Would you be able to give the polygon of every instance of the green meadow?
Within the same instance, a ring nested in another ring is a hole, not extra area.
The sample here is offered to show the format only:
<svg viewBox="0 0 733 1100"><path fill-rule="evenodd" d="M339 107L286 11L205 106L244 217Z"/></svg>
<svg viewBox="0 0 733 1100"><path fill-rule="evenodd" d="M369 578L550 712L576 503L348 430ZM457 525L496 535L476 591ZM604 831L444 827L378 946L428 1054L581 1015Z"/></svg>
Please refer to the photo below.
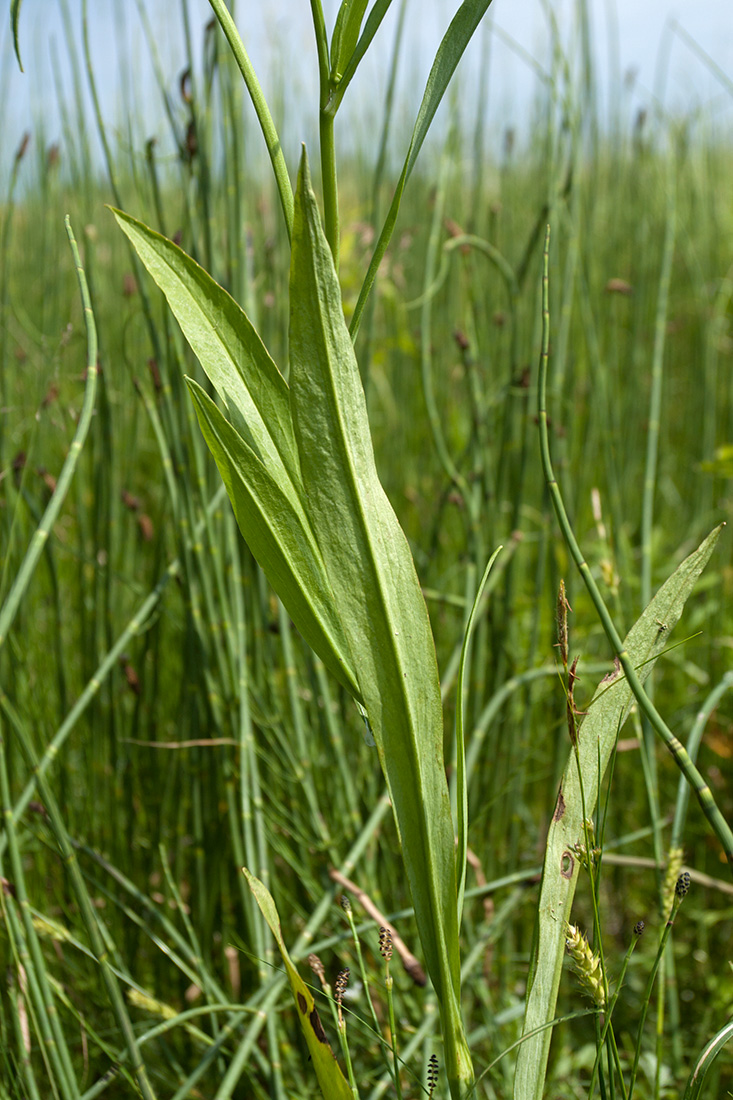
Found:
<svg viewBox="0 0 733 1100"><path fill-rule="evenodd" d="M386 53L388 74L410 59L409 19L393 50L386 27L367 41L391 3L344 0L334 28L312 0L321 93L312 106L311 179L290 116L286 67L269 114L221 0L212 0L212 23L202 34L186 24L186 72L159 72L165 156L132 110L121 125L73 95L59 100L64 138L52 146L40 123L7 162L0 202L0 658L0 1100L410 1098L665 1100L724 1097L733 1093L733 937L733 540L727 523L733 503L733 227L731 134L709 114L633 113L622 88L598 88L582 3L570 48L555 26L532 110L531 139L505 132L499 110L452 68L488 4L465 0L449 28L419 117L387 81L348 136L332 120L365 48ZM78 87L97 87L86 40L70 26L64 43ZM32 11L12 2L24 64L32 80ZM265 155L267 117L283 143ZM439 124L416 155L441 96ZM246 44L246 5L236 19Z"/></svg>

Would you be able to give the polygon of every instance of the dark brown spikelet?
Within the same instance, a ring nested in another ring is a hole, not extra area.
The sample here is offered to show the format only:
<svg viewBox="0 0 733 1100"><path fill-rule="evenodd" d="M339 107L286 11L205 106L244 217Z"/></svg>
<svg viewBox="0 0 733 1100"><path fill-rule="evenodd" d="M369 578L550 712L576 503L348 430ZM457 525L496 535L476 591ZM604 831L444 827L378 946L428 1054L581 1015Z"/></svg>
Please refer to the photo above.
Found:
<svg viewBox="0 0 733 1100"><path fill-rule="evenodd" d="M678 899L681 899L685 897L689 890L691 878L689 872L684 872L678 877L675 889L675 893Z"/></svg>
<svg viewBox="0 0 733 1100"><path fill-rule="evenodd" d="M642 919L634 925L633 931L636 936L639 937L643 934L645 927L645 923Z"/></svg>
<svg viewBox="0 0 733 1100"><path fill-rule="evenodd" d="M347 895L343 894L340 899L340 904L343 911L347 913L351 911L351 904L349 899Z"/></svg>
<svg viewBox="0 0 733 1100"><path fill-rule="evenodd" d="M438 1082L439 1070L438 1058L434 1053L429 1060L427 1075L427 1084L429 1097L432 1098Z"/></svg>

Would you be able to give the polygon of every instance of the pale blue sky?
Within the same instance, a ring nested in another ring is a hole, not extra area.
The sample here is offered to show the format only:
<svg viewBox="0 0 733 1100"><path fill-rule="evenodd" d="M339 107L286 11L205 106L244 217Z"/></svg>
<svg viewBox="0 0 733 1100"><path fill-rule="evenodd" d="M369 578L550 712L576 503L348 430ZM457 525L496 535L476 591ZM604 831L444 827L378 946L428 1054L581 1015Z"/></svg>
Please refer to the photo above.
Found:
<svg viewBox="0 0 733 1100"><path fill-rule="evenodd" d="M702 115L730 136L733 125L733 0L687 0L587 0L603 89L618 98L624 74L635 71L634 88L625 95L623 109L629 118L640 106L654 110L656 92L662 94L663 108L677 114ZM548 10L568 38L578 0L494 0L488 12L496 31L490 37L478 35L463 64L467 101L478 84L479 66L488 64L492 129L498 138L507 126L525 134L538 79L519 51L524 50L542 67L548 67ZM4 187L12 155L24 130L36 131L41 118L47 143L61 139L61 126L54 87L52 54L64 81L68 84L68 55L63 33L59 0L23 0L20 27L25 74L19 73L10 49L7 0L0 0L3 17L0 33L0 188ZM127 92L137 103L143 138L164 130L157 92L153 88L148 51L141 33L136 0L90 0L92 53L106 118L119 122L126 97L122 74L126 74ZM280 68L298 88L290 107L303 115L290 119L293 128L308 133L314 118L315 57L308 0L281 0L252 4L239 1L236 7L239 26L264 86L272 92L279 78L271 59L280 57ZM457 0L408 0L409 56L401 68L401 100L411 100L405 110L414 115L434 51L458 4ZM173 0L145 0L171 91L185 63L179 4ZM373 125L368 112L379 106L383 73L376 52L349 92L355 126ZM203 29L212 14L207 0L189 0L190 25L199 56ZM398 9L396 1L380 32L382 55L388 54ZM65 0L75 28L79 26L80 0ZM338 0L324 0L327 22L332 26ZM659 81L658 57L668 57L664 87ZM708 66L684 36L690 36L712 61ZM670 30L676 18L683 33Z"/></svg>

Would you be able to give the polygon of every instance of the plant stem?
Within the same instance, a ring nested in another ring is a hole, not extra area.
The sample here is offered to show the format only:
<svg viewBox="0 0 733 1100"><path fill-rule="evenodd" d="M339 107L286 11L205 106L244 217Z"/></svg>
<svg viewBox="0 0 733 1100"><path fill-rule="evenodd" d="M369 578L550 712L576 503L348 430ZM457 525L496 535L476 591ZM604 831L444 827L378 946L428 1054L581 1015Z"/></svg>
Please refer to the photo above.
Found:
<svg viewBox="0 0 733 1100"><path fill-rule="evenodd" d="M294 198L280 139L264 95L234 21L223 0L210 0L210 4L229 44L248 91L264 136L276 181L285 220L289 241L292 234L294 207Z"/></svg>
<svg viewBox="0 0 733 1100"><path fill-rule="evenodd" d="M546 398L550 327L549 320L549 250L550 230L548 225L545 239L542 302L543 329L538 392L538 414L542 465L557 518L572 557L583 579L603 628L642 712L662 739L688 782L694 789L701 807L723 848L733 874L733 833L720 811L708 786L678 738L671 731L644 690L580 548L566 512L561 492L554 474L549 447Z"/></svg>
<svg viewBox="0 0 733 1100"><path fill-rule="evenodd" d="M338 196L334 130L335 112L330 109L332 97L328 40L321 0L311 0L311 6L318 56L320 94L319 133L324 211L324 229L337 273L339 268L339 247L340 241Z"/></svg>

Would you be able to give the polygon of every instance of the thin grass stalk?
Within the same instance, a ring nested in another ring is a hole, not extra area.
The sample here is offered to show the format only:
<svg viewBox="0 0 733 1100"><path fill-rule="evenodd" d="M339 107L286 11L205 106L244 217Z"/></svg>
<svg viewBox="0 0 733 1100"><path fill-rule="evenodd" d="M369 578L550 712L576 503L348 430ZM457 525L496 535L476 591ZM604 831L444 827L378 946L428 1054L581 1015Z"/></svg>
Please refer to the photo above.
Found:
<svg viewBox="0 0 733 1100"><path fill-rule="evenodd" d="M402 1066L408 1067L417 1056L420 1051L424 1051L426 1042L430 1039L435 1040L435 1033L440 1023L436 1004L433 997L424 1005L423 1018L421 1023L402 1050L400 1057ZM395 1082L391 1073L385 1073L369 1095L368 1100L379 1100ZM413 1080L413 1085L417 1087L418 1082ZM469 1096L473 1093L473 1088Z"/></svg>
<svg viewBox="0 0 733 1100"><path fill-rule="evenodd" d="M420 318L420 357L423 394L434 449L447 478L457 487L464 501L468 502L469 494L468 485L456 465L449 451L443 432L433 387L432 349L433 345L432 320L432 296L430 289L435 281L436 270L444 212L445 195L449 168L449 155L446 147L441 158L441 165L435 197L424 267L423 299Z"/></svg>
<svg viewBox="0 0 733 1100"><path fill-rule="evenodd" d="M333 258L335 268L338 274L340 243L339 212L335 142L335 114L329 110L332 93L328 37L321 0L311 0L311 10L317 50L319 81L319 133L324 214L324 230Z"/></svg>
<svg viewBox="0 0 733 1100"><path fill-rule="evenodd" d="M228 42L249 94L263 134L272 165L287 230L288 240L291 240L294 212L294 201L292 189L280 140L265 98L231 14L223 0L208 0Z"/></svg>
<svg viewBox="0 0 733 1100"><path fill-rule="evenodd" d="M83 878L73 846L63 822L55 796L45 777L37 773L40 795L48 815L48 820L57 842L63 862L68 872L73 893L88 934L96 962L99 967L113 1013L130 1055L131 1068L140 1088L144 1100L155 1100L155 1093L150 1082L145 1065L139 1053L134 1032L115 972L109 961L109 954L100 931L99 923ZM24 736L22 748L36 769L38 763L35 752L28 738ZM10 792L8 787L6 804L9 813ZM4 764L0 760L0 770L4 769ZM0 784L5 781L0 773ZM78 1095L78 1089L72 1095Z"/></svg>
<svg viewBox="0 0 733 1100"><path fill-rule="evenodd" d="M187 56L188 77L190 82L190 100L188 104L190 115L190 125L196 141L196 153L190 157L192 175L195 164L198 169L198 185L197 192L201 205L201 214L200 221L204 244L203 254L205 269L212 270L213 252L211 233L212 217L210 198L211 186L207 140L210 127L204 124L205 104L200 101L187 0L181 0L181 10Z"/></svg>
<svg viewBox="0 0 733 1100"><path fill-rule="evenodd" d="M0 403L3 408L7 406L8 354L8 345L7 312L9 308L9 266L11 231L15 206L15 194L22 161L27 151L30 136L27 132L22 138L14 155L6 197L3 203L0 225L0 316L2 320L0 327ZM1 456L3 463L3 468L7 468L8 457L5 453L7 435L4 431L0 436L3 446Z"/></svg>
<svg viewBox="0 0 733 1100"><path fill-rule="evenodd" d="M641 527L641 606L645 607L652 598L652 538L654 518L654 508L660 432L665 348L669 309L669 296L676 237L677 212L675 166L672 162L666 184L666 222L654 328L654 343L652 359L646 457L643 484Z"/></svg>
<svg viewBox="0 0 733 1100"><path fill-rule="evenodd" d="M666 191L666 216L665 233L656 307L648 420L646 457L643 482L641 528L641 607L646 607L652 596L652 544L655 496L660 434L665 345L668 320L670 287L675 247L677 214L675 168L673 162L669 169ZM655 833L655 848L659 857L661 853L661 833L658 776L654 733L648 721L641 722L641 735L646 765L645 773L650 807L657 829ZM661 992L658 997L658 1035L661 1029L664 1006L663 983L659 985ZM653 680L645 688L649 697L653 699ZM655 1088L658 1094L658 1079Z"/></svg>
<svg viewBox="0 0 733 1100"><path fill-rule="evenodd" d="M74 475L92 420L98 371L97 364L97 340L93 314L87 286L75 238L67 215L65 221L67 234L77 272L87 337L87 362L84 398L76 431L57 481L56 486L0 611L0 649L4 643L52 528L57 519Z"/></svg>
<svg viewBox="0 0 733 1100"><path fill-rule="evenodd" d="M320 660L314 657L314 664L317 688L322 701L322 712L329 743L334 752L342 785L340 789L343 794L343 803L340 810L340 818L344 823L349 819L355 833L361 828L360 796L355 785L355 770L352 750L347 746L343 734L342 725L334 714L334 702L332 698L330 685L325 668Z"/></svg>
<svg viewBox="0 0 733 1100"><path fill-rule="evenodd" d="M354 341L360 327L363 311L393 233L405 188L436 112L459 61L492 0L463 0L440 44L430 73L401 174L397 184L387 217L381 231L359 294L350 325L351 336ZM384 3L377 0L370 14L361 38L332 102L335 110L345 88L352 64L358 64L357 56L362 41L370 29L372 18L379 10L381 19L391 0Z"/></svg>
<svg viewBox="0 0 733 1100"><path fill-rule="evenodd" d="M29 1100L42 1100L38 1087L32 1062L29 1038L30 1026L28 1019L21 1019L21 1002L24 1006L24 1010L32 1019L34 1014L26 993L22 988L22 971L20 965L16 964L17 984L14 985L10 970L8 970L8 998L11 1002L11 1011L14 1033L18 1051L17 1059L20 1065L24 1084L28 1091ZM4 1053L6 1058L10 1055L7 1049ZM53 1077L49 1075L50 1080L53 1088ZM11 947L15 950L16 945L12 942ZM54 1100L57 1094L54 1087Z"/></svg>
<svg viewBox="0 0 733 1100"><path fill-rule="evenodd" d="M13 878L13 887L17 896L21 922L17 921L12 897L4 902L6 920L9 916L8 929L12 940L20 946L25 938L27 954L25 971L38 1024L42 1047L52 1070L51 1079L58 1084L61 1096L70 1100L78 1100L80 1094L70 1055L61 1026L45 963L31 916L22 859L16 831L10 818L11 796L6 754L7 744L0 728L0 798L2 802L5 831Z"/></svg>
<svg viewBox="0 0 733 1100"><path fill-rule="evenodd" d="M278 599L278 619L289 705L295 734L295 747L297 754L297 779L304 793L309 810L312 829L319 838L321 843L332 849L333 842L329 828L320 806L313 773L312 754L309 750L302 704L299 694L297 669L295 663L295 651L291 634L290 618Z"/></svg>
<svg viewBox="0 0 733 1100"><path fill-rule="evenodd" d="M663 960L666 945L687 887L680 888L685 876L680 876L671 909L663 930L656 956L649 976L642 1004L634 1056L629 1087L629 1095L633 1097L634 1090L640 1057L645 1022L657 973ZM686 882L689 886L689 874Z"/></svg>
<svg viewBox="0 0 733 1100"><path fill-rule="evenodd" d="M13 808L12 821L17 822L25 811L34 795L39 778L43 778L51 763L56 759L79 719L97 694L102 684L117 665L121 654L128 648L131 640L145 630L170 580L180 574L181 562L177 557L169 564L155 589L145 599L95 671L69 713L45 749L37 765L36 769ZM208 508L213 509L224 498L226 490L222 484L209 503ZM7 838L3 834L0 838L0 858L6 847ZM194 538L199 537L203 524L202 520L194 533ZM2 692L0 698L7 698Z"/></svg>
<svg viewBox="0 0 733 1100"><path fill-rule="evenodd" d="M258 1003L259 1011L231 1062L228 1070L215 1095L213 1100L229 1100L245 1068L253 1046L257 1041L261 1030L267 1017L274 1009L286 983L286 976L280 973ZM339 868L343 874L350 874L384 818L392 808L386 793L379 801ZM292 960L296 962L303 958L312 948L314 933L327 917L331 908L335 891L331 889L323 895L290 953ZM184 1100L184 1094L173 1100Z"/></svg>
<svg viewBox="0 0 733 1100"><path fill-rule="evenodd" d="M371 186L371 202L369 222L375 237L379 231L381 212L381 195L387 162L387 153L389 138L392 128L394 97L399 60L402 51L407 5L407 0L400 0L398 18L388 71L379 144ZM370 296L366 308L358 359L365 392L368 399L373 345L375 340L376 296Z"/></svg>
<svg viewBox="0 0 733 1100"><path fill-rule="evenodd" d="M678 739L668 727L645 692L626 651L576 539L565 509L562 496L553 470L549 447L546 401L550 327L549 318L549 226L545 239L542 300L543 330L538 393L538 414L541 453L543 469L558 520L569 550L582 577L604 630L641 710L664 742L688 783L694 789L702 810L725 852L726 858L733 874L733 833L721 813L708 786Z"/></svg>

